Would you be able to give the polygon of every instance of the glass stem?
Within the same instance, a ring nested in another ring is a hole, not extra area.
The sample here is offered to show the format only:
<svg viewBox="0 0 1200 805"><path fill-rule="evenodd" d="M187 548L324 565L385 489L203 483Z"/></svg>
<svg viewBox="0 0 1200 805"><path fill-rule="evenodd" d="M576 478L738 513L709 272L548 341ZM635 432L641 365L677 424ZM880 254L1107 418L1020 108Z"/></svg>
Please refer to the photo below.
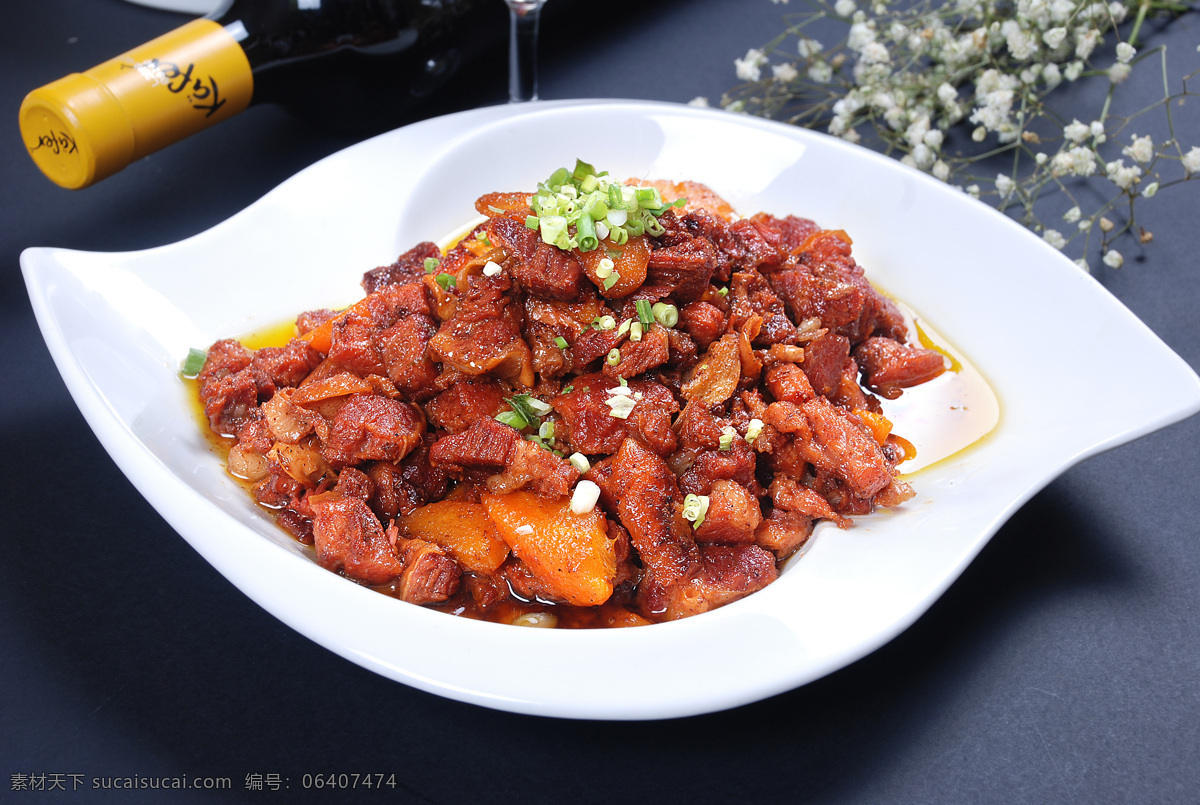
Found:
<svg viewBox="0 0 1200 805"><path fill-rule="evenodd" d="M537 44L540 13L544 0L536 0L532 2L520 2L520 0L509 1L511 23L510 30L510 102L520 102L538 100L537 66Z"/></svg>

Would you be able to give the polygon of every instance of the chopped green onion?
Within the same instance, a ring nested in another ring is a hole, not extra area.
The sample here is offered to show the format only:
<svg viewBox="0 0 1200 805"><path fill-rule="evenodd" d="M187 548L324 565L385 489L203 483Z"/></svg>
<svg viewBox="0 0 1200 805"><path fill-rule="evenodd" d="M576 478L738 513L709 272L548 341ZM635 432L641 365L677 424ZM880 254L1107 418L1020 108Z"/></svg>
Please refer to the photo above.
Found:
<svg viewBox="0 0 1200 805"><path fill-rule="evenodd" d="M635 302L638 318L642 325L648 327L654 322L654 316L651 303L648 300L640 299Z"/></svg>
<svg viewBox="0 0 1200 805"><path fill-rule="evenodd" d="M709 505L711 499L707 496L700 496L693 494L687 494L684 500L683 512L683 517L687 520L693 523L693 528L698 529L704 521Z"/></svg>
<svg viewBox="0 0 1200 805"><path fill-rule="evenodd" d="M589 511L593 511L599 499L601 490L598 485L591 481L582 480L577 483L571 499L571 511L576 514L585 514Z"/></svg>
<svg viewBox="0 0 1200 805"><path fill-rule="evenodd" d="M596 177L596 167L577 158L575 167L571 175L572 178L578 181L581 181L588 177Z"/></svg>
<svg viewBox="0 0 1200 805"><path fill-rule="evenodd" d="M581 252L587 252L595 249L599 244L599 240L596 235L592 218L586 210L581 213L576 224L578 247Z"/></svg>
<svg viewBox="0 0 1200 805"><path fill-rule="evenodd" d="M678 308L672 304L659 302L652 305L652 313L655 320L661 325L669 328L673 327L677 324L679 316Z"/></svg>
<svg viewBox="0 0 1200 805"><path fill-rule="evenodd" d="M717 294L722 297L726 297L729 292L729 287L722 287L717 290Z"/></svg>
<svg viewBox="0 0 1200 805"><path fill-rule="evenodd" d="M569 346L568 342L564 338L560 336L556 336L554 340L557 347L564 350L568 348Z"/></svg>
<svg viewBox="0 0 1200 805"><path fill-rule="evenodd" d="M640 236L646 231L646 227L644 221L640 219L628 221L624 228L630 236Z"/></svg>
<svg viewBox="0 0 1200 805"><path fill-rule="evenodd" d="M478 241L483 243L489 247L493 245L483 230L481 230L476 233L475 238Z"/></svg>
<svg viewBox="0 0 1200 805"><path fill-rule="evenodd" d="M489 260L484 266L482 270L483 275L491 277L499 275L502 270L501 266L493 261Z"/></svg>
<svg viewBox="0 0 1200 805"><path fill-rule="evenodd" d="M751 443L757 439L761 434L764 428L764 422L760 419L754 418L750 420L745 437L746 441Z"/></svg>
<svg viewBox="0 0 1200 805"><path fill-rule="evenodd" d="M599 330L606 331L614 329L616 326L615 318L610 315L599 316L595 321Z"/></svg>
<svg viewBox="0 0 1200 805"><path fill-rule="evenodd" d="M625 377L618 377L618 380L620 387L627 387L628 383ZM615 389L610 391L610 393L616 393Z"/></svg>
<svg viewBox="0 0 1200 805"><path fill-rule="evenodd" d="M633 320L630 329L629 337L632 342L641 342L643 335L643 324L638 320Z"/></svg>
<svg viewBox="0 0 1200 805"><path fill-rule="evenodd" d="M552 441L555 437L555 427L553 422L544 422L539 426L538 436L544 439Z"/></svg>
<svg viewBox="0 0 1200 805"><path fill-rule="evenodd" d="M547 413L551 410L549 406L527 394L518 394L506 400L513 412L515 412L525 424L520 427L513 425L519 429L526 427L540 427L540 421L539 414ZM538 410L544 407L544 411Z"/></svg>
<svg viewBox="0 0 1200 805"><path fill-rule="evenodd" d="M602 241L608 239L610 232L608 227L603 220L595 220L595 228L596 236Z"/></svg>
<svg viewBox="0 0 1200 805"><path fill-rule="evenodd" d="M569 462L581 473L585 473L589 471L591 467L589 459L586 456L579 452L574 452L568 458Z"/></svg>
<svg viewBox="0 0 1200 805"><path fill-rule="evenodd" d="M610 408L610 416L620 419L627 419L636 405L637 401L629 396L610 396L606 403Z"/></svg>
<svg viewBox="0 0 1200 805"><path fill-rule="evenodd" d="M606 217L606 223L611 227L621 227L625 226L628 220L628 214L626 210L618 208L610 209Z"/></svg>
<svg viewBox="0 0 1200 805"><path fill-rule="evenodd" d="M733 440L736 435L736 431L732 426L727 426L722 429L722 434L719 439L719 451L725 452L731 449Z"/></svg>
<svg viewBox="0 0 1200 805"><path fill-rule="evenodd" d="M643 208L654 207L656 208L662 206L662 201L661 196L657 188L649 187L640 187L635 189L635 195L638 202L638 206Z"/></svg>
<svg viewBox="0 0 1200 805"><path fill-rule="evenodd" d="M540 233L543 241L560 247L560 240L565 242L567 239L567 220L564 216L555 215L553 216L545 216L540 218Z"/></svg>
<svg viewBox="0 0 1200 805"><path fill-rule="evenodd" d="M599 261L595 270L596 276L601 279L605 279L612 274L615 265L612 259L605 257Z"/></svg>
<svg viewBox="0 0 1200 805"><path fill-rule="evenodd" d="M506 211L493 205L488 205L488 209L492 212L496 214L502 214Z"/></svg>
<svg viewBox="0 0 1200 805"><path fill-rule="evenodd" d="M625 319L622 323L618 329L617 333L619 336L623 336L630 332L631 326L633 320L629 319Z"/></svg>
<svg viewBox="0 0 1200 805"><path fill-rule="evenodd" d="M606 355L606 363L610 366L617 366L621 361L621 355L619 349L615 348Z"/></svg>
<svg viewBox="0 0 1200 805"><path fill-rule="evenodd" d="M617 271L613 271L610 275L603 280L602 284L603 290L608 291L620 280L620 275Z"/></svg>
<svg viewBox="0 0 1200 805"><path fill-rule="evenodd" d="M433 273L438 268L440 261L438 258L428 257L424 259L424 268L426 273Z"/></svg>
<svg viewBox="0 0 1200 805"><path fill-rule="evenodd" d="M530 229L535 230L540 229L540 219L535 215L528 215L525 220L525 226Z"/></svg>
<svg viewBox="0 0 1200 805"><path fill-rule="evenodd" d="M561 394L567 394L571 393L574 389L573 385L568 385L561 390Z"/></svg>
<svg viewBox="0 0 1200 805"><path fill-rule="evenodd" d="M518 430L522 430L528 427L529 423L523 418L521 414L513 410L501 412L495 416L495 419Z"/></svg>
<svg viewBox="0 0 1200 805"><path fill-rule="evenodd" d="M448 290L452 288L456 288L456 277L452 274L442 272L436 276L436 281L444 290Z"/></svg>
<svg viewBox="0 0 1200 805"><path fill-rule="evenodd" d="M190 379L196 377L203 368L207 358L207 352L199 349L191 348L183 362L182 361L181 372L183 376Z"/></svg>

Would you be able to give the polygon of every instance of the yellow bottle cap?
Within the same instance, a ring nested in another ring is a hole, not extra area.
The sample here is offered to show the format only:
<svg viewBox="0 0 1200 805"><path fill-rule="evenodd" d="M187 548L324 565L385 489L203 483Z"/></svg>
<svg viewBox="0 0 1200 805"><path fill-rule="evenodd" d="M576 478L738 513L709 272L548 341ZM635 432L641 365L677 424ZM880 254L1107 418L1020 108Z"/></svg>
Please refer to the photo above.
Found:
<svg viewBox="0 0 1200 805"><path fill-rule="evenodd" d="M19 111L19 124L26 147L38 167L55 183L71 189L79 189L114 174L136 160L240 112L251 103L254 82L248 59L232 34L212 20L198 19L83 73L74 73L29 93Z"/></svg>
<svg viewBox="0 0 1200 805"><path fill-rule="evenodd" d="M25 98L19 113L20 129L27 148L36 165L54 182L69 189L80 189L115 173L129 164L134 154L134 131L119 102L99 80L83 74L75 73L33 91Z"/></svg>

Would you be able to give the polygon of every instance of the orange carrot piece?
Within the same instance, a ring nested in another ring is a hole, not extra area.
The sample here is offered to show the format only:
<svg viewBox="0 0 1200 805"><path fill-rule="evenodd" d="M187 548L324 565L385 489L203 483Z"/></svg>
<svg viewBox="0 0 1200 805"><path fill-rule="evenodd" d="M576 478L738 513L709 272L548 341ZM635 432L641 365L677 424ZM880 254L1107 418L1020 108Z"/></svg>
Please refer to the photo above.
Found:
<svg viewBox="0 0 1200 805"><path fill-rule="evenodd" d="M551 594L569 604L580 606L595 606L603 603L611 596L616 573L615 545L608 537L604 513L597 508L580 515L572 511L569 499L548 500L529 492L519 491L501 495L484 494L483 501L502 538Z"/></svg>
<svg viewBox="0 0 1200 805"><path fill-rule="evenodd" d="M396 518L396 525L405 536L418 538L435 544L447 550L452 557L468 571L479 573L491 573L497 570L508 556L509 548L500 537L484 506L476 503L443 500L420 507L411 513Z"/></svg>

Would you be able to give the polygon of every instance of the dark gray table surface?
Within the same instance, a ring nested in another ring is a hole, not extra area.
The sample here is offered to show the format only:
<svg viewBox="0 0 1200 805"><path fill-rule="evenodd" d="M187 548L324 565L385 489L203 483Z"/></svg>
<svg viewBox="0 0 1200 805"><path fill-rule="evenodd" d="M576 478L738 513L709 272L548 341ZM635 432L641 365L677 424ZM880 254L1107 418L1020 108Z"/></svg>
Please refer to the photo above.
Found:
<svg viewBox="0 0 1200 805"><path fill-rule="evenodd" d="M1193 418L1073 467L1023 506L940 601L908 631L867 658L806 687L726 713L645 724L576 722L504 714L442 699L375 676L290 631L234 588L174 533L117 470L79 414L51 362L32 314L18 266L20 249L37 245L125 251L174 242L225 220L301 168L355 141L298 122L279 109L263 106L157 154L90 190L70 193L43 180L25 154L14 123L23 93L70 71L84 69L182 23L185 17L112 0L32 0L0 3L0 106L10 118L0 129L0 451L8 466L0 491L0 801L165 801L161 793L92 790L92 778L171 776L228 777L230 790L176 792L170 801L284 802L332 799L334 792L303 789L303 774L395 774L396 787L357 792L367 802L849 801L854 802L1194 802L1200 798L1200 509L1200 418ZM543 98L628 97L684 102L700 94L714 99L735 83L732 60L776 34L786 7L763 0L623 2L582 8L562 0L545 18ZM1144 253L1129 248L1121 271L1097 267L1094 275L1194 368L1200 367L1200 181L1144 204L1142 223L1157 236ZM479 68L413 118L505 100L503 52ZM1169 42L1176 73L1200 67L1200 15L1192 13L1165 29L1151 25L1152 42ZM15 790L29 774L68 789L51 794ZM644 63L636 81L615 80L606 63ZM290 786L278 792L248 788L271 774ZM1180 132L1186 148L1200 143L1198 126ZM1086 413L1088 400L1047 400Z"/></svg>

